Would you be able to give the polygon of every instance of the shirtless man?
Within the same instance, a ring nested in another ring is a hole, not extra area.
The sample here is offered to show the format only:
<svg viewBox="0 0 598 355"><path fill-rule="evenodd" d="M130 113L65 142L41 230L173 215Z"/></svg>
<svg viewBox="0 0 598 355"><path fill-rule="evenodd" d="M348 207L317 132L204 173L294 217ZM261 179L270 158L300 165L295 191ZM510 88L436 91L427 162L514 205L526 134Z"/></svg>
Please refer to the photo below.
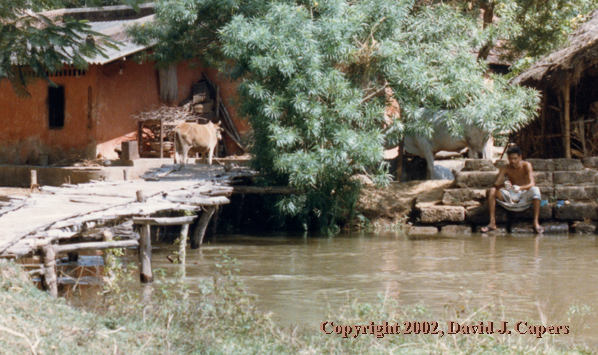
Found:
<svg viewBox="0 0 598 355"><path fill-rule="evenodd" d="M522 160L522 151L518 146L513 146L507 149L508 161L509 163L501 167L492 188L487 191L490 221L489 224L481 229L482 232L486 232L496 229L495 209L497 199L506 209L514 211L520 211L529 208L530 204L533 205L533 228L537 233L542 234L544 230L539 223L539 215L541 203L540 189L536 187L531 164ZM508 180L504 181L505 175Z"/></svg>

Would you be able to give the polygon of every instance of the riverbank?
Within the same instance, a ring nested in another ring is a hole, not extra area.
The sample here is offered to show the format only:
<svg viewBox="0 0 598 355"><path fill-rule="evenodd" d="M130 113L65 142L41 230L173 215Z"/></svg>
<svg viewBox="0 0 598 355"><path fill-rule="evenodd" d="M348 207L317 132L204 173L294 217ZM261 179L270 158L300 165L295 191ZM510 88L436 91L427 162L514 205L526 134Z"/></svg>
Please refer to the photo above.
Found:
<svg viewBox="0 0 598 355"><path fill-rule="evenodd" d="M468 353L509 354L589 354L593 351L575 346L558 345L558 335L544 335L539 339L532 335L456 335L388 334L381 339L369 333L346 339L336 333L326 334L320 330L321 324L300 325L292 328L282 327L271 319L270 315L257 311L253 297L246 293L232 271L236 267L233 261L225 256L213 281L202 282L197 288L178 282L161 282L153 297L146 297L128 292L106 294L93 308L77 309L70 307L61 299L54 299L34 287L28 276L12 263L2 262L0 269L0 349L11 349L13 354L179 354L183 353L238 354L399 354L436 353L441 354ZM344 325L368 325L372 322L404 325L402 321L426 321L434 317L422 307L408 309L400 307L391 299L383 299L374 304L349 304L338 312L332 312L323 319ZM496 318L491 306L476 311L455 305L455 310L447 310L462 322L474 322ZM334 327L327 325L326 332L334 332Z"/></svg>

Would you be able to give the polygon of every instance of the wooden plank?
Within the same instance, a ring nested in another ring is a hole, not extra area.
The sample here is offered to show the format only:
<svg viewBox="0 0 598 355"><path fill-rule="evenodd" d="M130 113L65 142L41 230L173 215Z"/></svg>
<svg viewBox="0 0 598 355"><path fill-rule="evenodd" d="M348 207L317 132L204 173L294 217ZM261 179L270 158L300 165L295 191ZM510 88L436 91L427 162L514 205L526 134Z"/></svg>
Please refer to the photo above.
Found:
<svg viewBox="0 0 598 355"><path fill-rule="evenodd" d="M293 189L288 187L280 186L233 186L233 193L238 194L293 194L298 193Z"/></svg>
<svg viewBox="0 0 598 355"><path fill-rule="evenodd" d="M171 198L168 196L165 198L172 202L184 203L185 204L199 206L207 206L225 204L229 204L230 200L224 196L210 197L212 198L206 197L195 197L182 199L178 198Z"/></svg>
<svg viewBox="0 0 598 355"><path fill-rule="evenodd" d="M89 250L109 249L116 248L138 247L141 244L135 240L123 240L121 241L115 241L93 242L70 244L61 245L55 247L58 253L64 253L76 251Z"/></svg>
<svg viewBox="0 0 598 355"><path fill-rule="evenodd" d="M159 217L155 218L145 217L141 217L133 218L134 224L144 224L164 226L173 225L185 225L193 223L197 216L185 216L183 217Z"/></svg>

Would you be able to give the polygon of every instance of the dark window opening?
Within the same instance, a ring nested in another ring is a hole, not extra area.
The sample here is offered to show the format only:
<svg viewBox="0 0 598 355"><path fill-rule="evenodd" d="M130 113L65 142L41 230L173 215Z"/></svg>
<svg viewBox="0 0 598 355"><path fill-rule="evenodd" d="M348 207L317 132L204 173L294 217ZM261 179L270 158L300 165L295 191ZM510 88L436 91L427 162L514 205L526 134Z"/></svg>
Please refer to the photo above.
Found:
<svg viewBox="0 0 598 355"><path fill-rule="evenodd" d="M65 103L64 86L52 87L51 85L48 89L48 96L49 118L49 129L55 129L64 127Z"/></svg>

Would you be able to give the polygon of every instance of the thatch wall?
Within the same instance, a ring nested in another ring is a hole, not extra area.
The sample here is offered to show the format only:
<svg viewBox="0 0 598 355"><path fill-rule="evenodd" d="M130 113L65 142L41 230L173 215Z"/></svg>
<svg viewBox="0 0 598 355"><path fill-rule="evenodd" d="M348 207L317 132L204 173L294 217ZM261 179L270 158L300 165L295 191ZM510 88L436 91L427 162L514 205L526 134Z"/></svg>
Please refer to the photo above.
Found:
<svg viewBox="0 0 598 355"><path fill-rule="evenodd" d="M534 87L542 92L543 99L539 118L513 136L511 140L520 145L527 157L547 158L597 156L598 152L598 110L591 110L598 107L598 85L598 9L589 14L588 20L569 36L568 46L552 53L512 80L512 83Z"/></svg>

